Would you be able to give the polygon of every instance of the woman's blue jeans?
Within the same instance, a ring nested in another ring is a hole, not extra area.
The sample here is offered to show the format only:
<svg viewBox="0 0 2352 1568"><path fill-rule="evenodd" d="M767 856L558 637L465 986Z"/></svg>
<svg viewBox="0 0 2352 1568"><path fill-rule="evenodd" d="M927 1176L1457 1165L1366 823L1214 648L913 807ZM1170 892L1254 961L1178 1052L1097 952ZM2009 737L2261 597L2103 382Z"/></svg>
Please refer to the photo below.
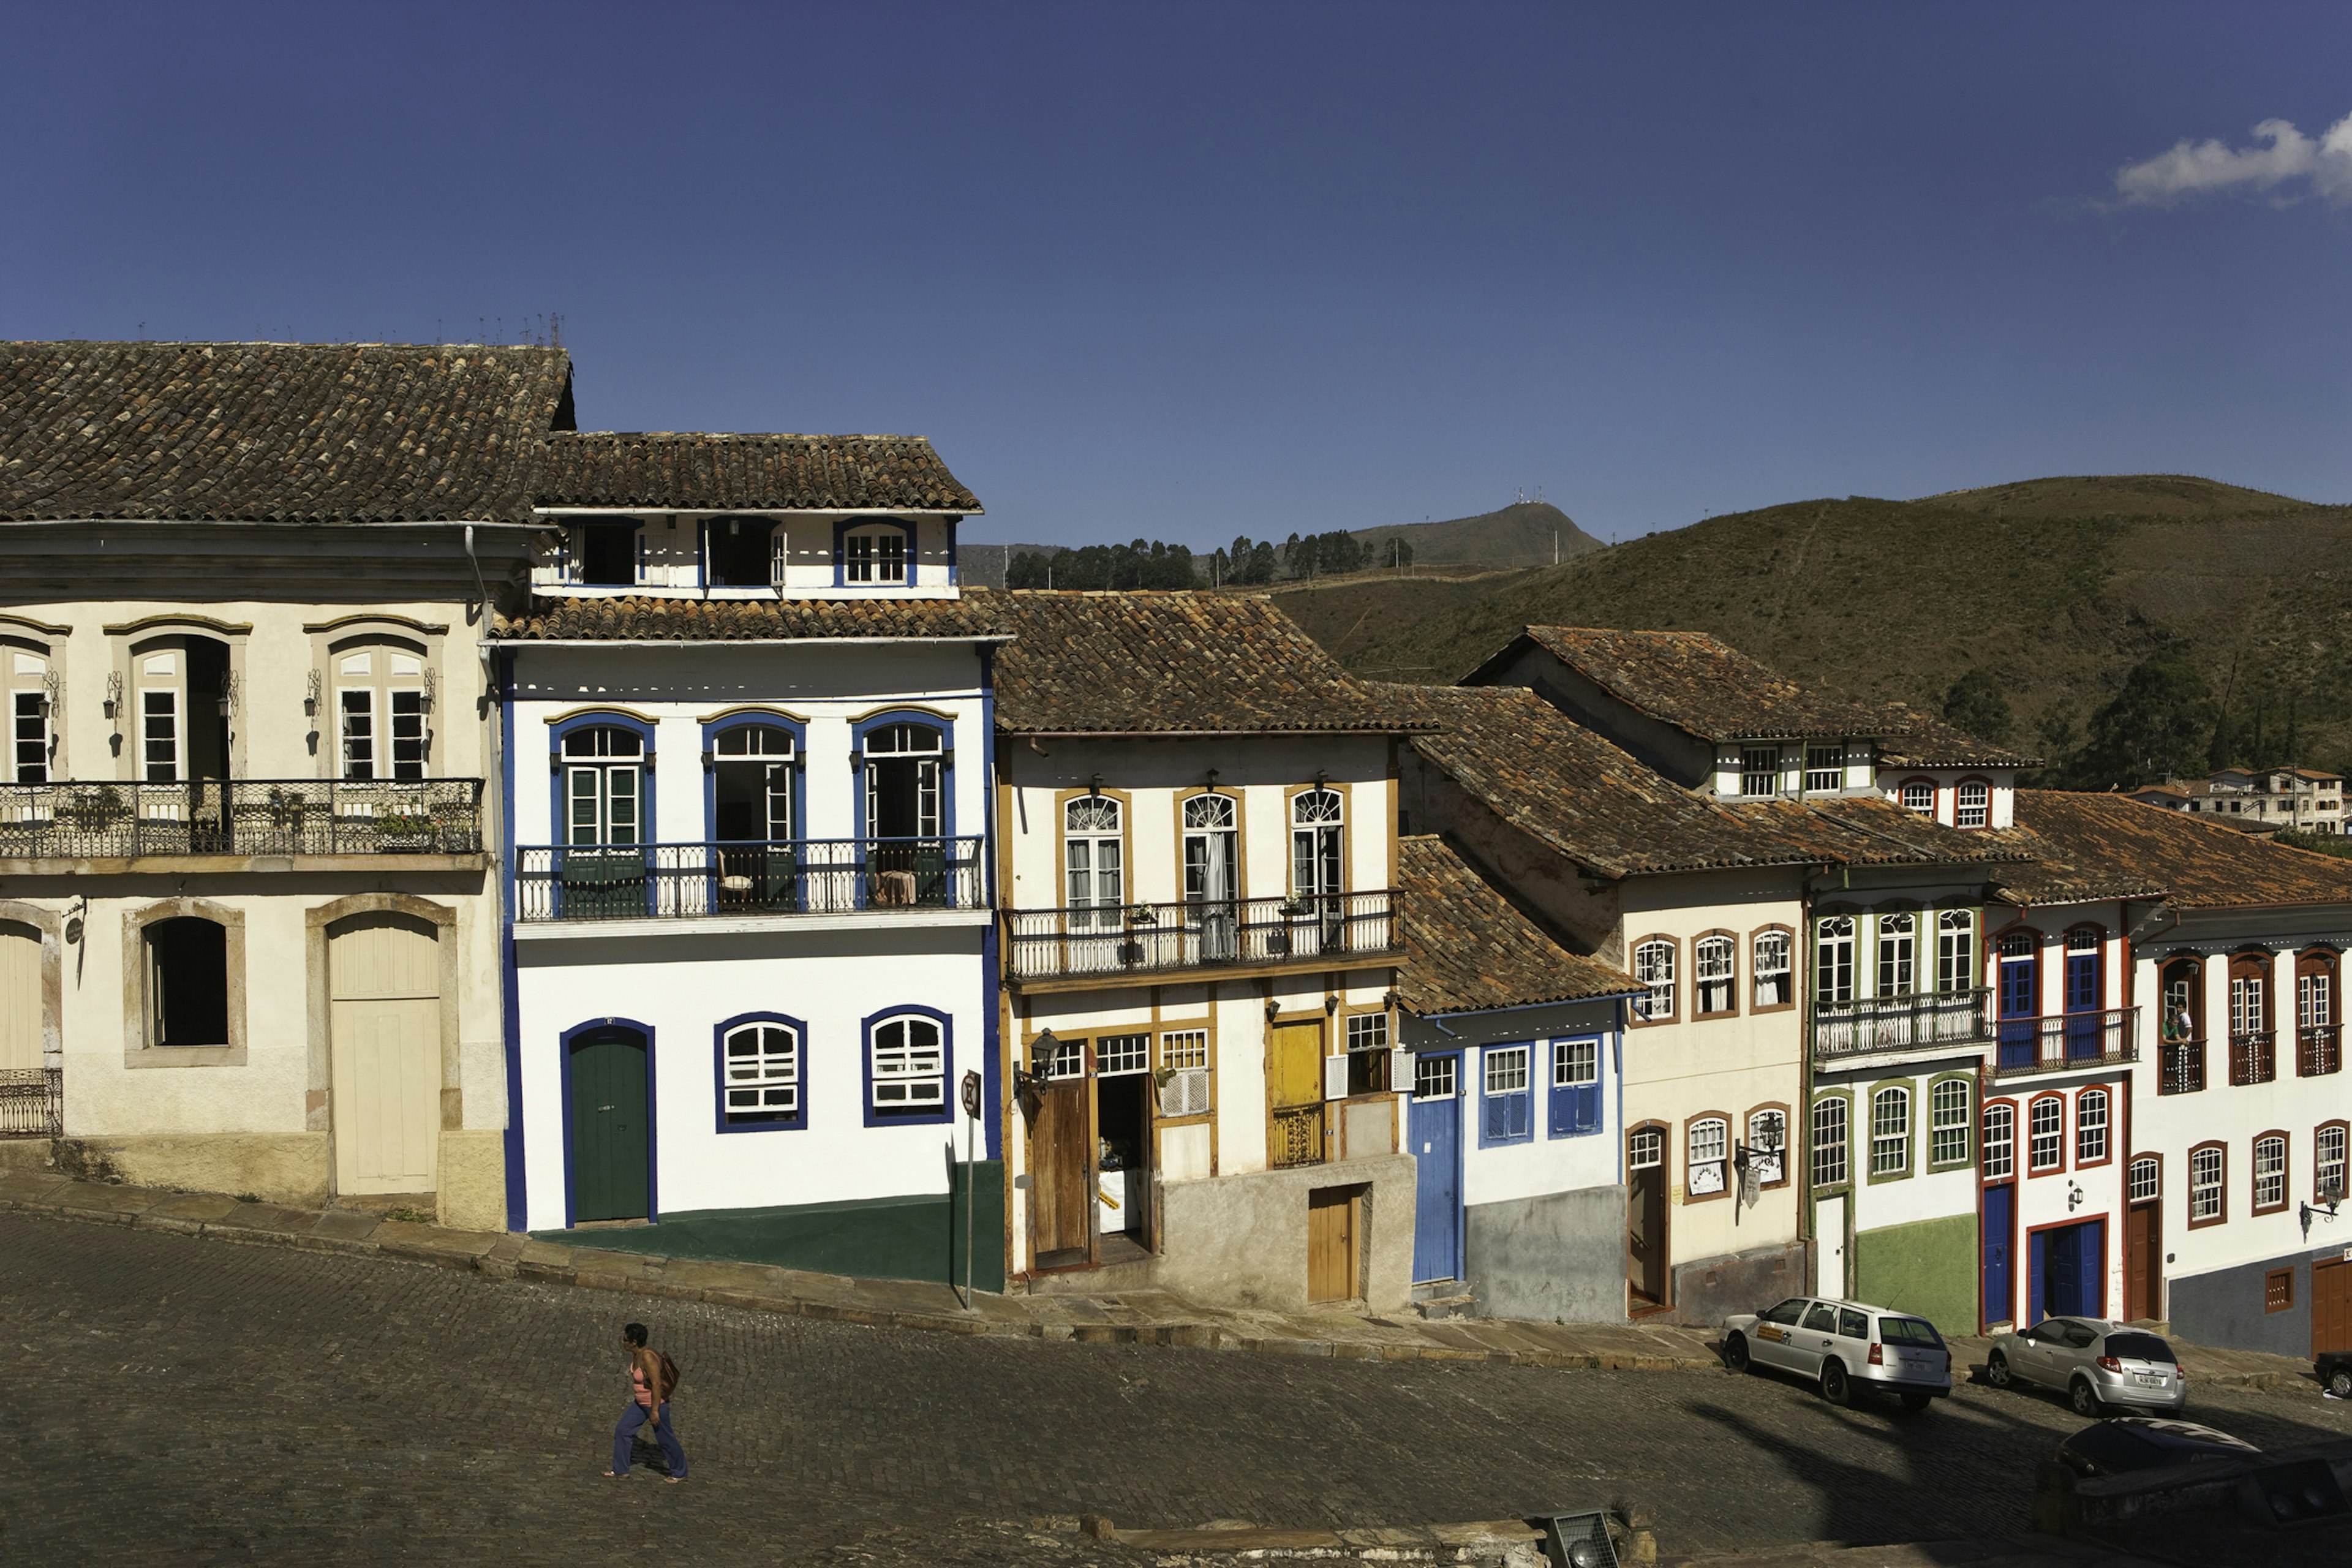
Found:
<svg viewBox="0 0 2352 1568"><path fill-rule="evenodd" d="M628 1475L630 1456L634 1436L651 1414L646 1407L631 1401L626 1406L614 1436L612 1469L616 1476ZM672 1477L684 1478L688 1472L688 1462L674 1430L667 1401L661 1404L655 1435Z"/></svg>

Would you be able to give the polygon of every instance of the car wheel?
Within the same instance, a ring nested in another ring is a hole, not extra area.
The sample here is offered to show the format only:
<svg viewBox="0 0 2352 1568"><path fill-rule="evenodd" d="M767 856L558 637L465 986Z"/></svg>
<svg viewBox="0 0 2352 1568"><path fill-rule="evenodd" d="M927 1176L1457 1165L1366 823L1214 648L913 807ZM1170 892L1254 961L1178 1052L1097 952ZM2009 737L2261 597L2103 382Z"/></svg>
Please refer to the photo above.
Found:
<svg viewBox="0 0 2352 1568"><path fill-rule="evenodd" d="M2102 1414L2103 1403L2087 1379L2076 1378L2071 1385L2070 1392L2072 1406L2076 1414L2086 1418L2096 1418Z"/></svg>
<svg viewBox="0 0 2352 1568"><path fill-rule="evenodd" d="M2332 1371L2327 1381L2327 1388L2340 1399L2352 1399L2352 1367L2338 1366Z"/></svg>
<svg viewBox="0 0 2352 1568"><path fill-rule="evenodd" d="M1993 1387L2006 1389L2011 1385L2011 1372L2004 1353L1995 1352L1990 1356L1987 1368L1987 1380Z"/></svg>
<svg viewBox="0 0 2352 1568"><path fill-rule="evenodd" d="M1728 1336L1724 1348L1724 1362L1727 1368L1735 1373L1743 1373L1751 1370L1752 1364L1747 1342L1743 1334L1736 1332Z"/></svg>
<svg viewBox="0 0 2352 1568"><path fill-rule="evenodd" d="M1848 1378L1842 1364L1833 1359L1825 1362L1821 1373L1821 1393L1825 1401L1834 1405L1845 1405L1849 1401L1851 1391Z"/></svg>
<svg viewBox="0 0 2352 1568"><path fill-rule="evenodd" d="M1906 1410L1916 1412L1927 1410L1932 1401L1932 1395L1925 1392L1906 1391L1901 1394L1902 1404Z"/></svg>

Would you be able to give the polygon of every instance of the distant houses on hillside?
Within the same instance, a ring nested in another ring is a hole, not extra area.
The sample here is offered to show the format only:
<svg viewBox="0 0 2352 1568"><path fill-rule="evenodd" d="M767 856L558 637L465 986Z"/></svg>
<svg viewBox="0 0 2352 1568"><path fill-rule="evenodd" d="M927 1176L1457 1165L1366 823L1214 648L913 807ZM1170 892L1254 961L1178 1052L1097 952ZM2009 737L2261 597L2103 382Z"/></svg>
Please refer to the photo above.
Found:
<svg viewBox="0 0 2352 1568"><path fill-rule="evenodd" d="M2197 780L2169 780L2129 792L2132 799L2168 809L2213 816L2231 826L2263 834L2283 830L2331 835L2344 833L2343 775L2298 766L2266 769L2228 768Z"/></svg>

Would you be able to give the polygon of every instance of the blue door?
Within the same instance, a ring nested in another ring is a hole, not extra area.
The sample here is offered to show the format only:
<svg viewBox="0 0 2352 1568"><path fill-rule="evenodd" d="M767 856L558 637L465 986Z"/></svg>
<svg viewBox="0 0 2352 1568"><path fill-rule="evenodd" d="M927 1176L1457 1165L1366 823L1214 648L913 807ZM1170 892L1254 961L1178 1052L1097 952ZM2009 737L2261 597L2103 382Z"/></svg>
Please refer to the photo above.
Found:
<svg viewBox="0 0 2352 1568"><path fill-rule="evenodd" d="M1413 1095L1408 1111L1409 1151L1418 1162L1413 1279L1417 1283L1461 1278L1462 1205L1461 1201L1459 1053L1417 1056Z"/></svg>
<svg viewBox="0 0 2352 1568"><path fill-rule="evenodd" d="M2105 1299L2104 1220L2092 1220L2034 1233L2031 1253L2029 1323L2051 1316L2104 1316Z"/></svg>
<svg viewBox="0 0 2352 1568"><path fill-rule="evenodd" d="M2068 1058L2073 1059L2096 1058L2101 1053L2100 1005L2101 1002L2099 954L2095 952L2068 952L2064 978Z"/></svg>
<svg viewBox="0 0 2352 1568"><path fill-rule="evenodd" d="M2037 962L2030 955L2022 957L2004 956L2000 967L2000 1064L2004 1067L2025 1067L2033 1064L2038 1049L2034 1021L2037 1006Z"/></svg>
<svg viewBox="0 0 2352 1568"><path fill-rule="evenodd" d="M2014 1258L2015 1186L2009 1184L1986 1188L1983 1196L1981 1295L1986 1323L2011 1321L2015 1309Z"/></svg>

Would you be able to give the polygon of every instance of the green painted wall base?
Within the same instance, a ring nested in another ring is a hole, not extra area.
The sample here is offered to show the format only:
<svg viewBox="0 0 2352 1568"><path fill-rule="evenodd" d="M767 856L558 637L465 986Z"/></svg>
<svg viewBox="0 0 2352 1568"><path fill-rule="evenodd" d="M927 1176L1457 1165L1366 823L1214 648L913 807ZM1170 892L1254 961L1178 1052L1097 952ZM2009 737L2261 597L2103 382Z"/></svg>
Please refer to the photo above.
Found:
<svg viewBox="0 0 2352 1568"><path fill-rule="evenodd" d="M863 1200L772 1208L693 1211L669 1214L649 1226L533 1232L537 1238L560 1244L668 1257L757 1263L851 1277L922 1280L961 1285L964 1267L964 1183L967 1172L975 1173L972 1228L980 1239L971 1271L975 1289L1001 1293L1004 1285L1003 1229L1005 1213L1003 1163L983 1161L973 1167L957 1163L950 1194Z"/></svg>
<svg viewBox="0 0 2352 1568"><path fill-rule="evenodd" d="M1979 1280L1978 1218L1967 1214L1858 1233L1853 1242L1856 1300L1928 1318L1943 1334L1974 1334L1978 1326Z"/></svg>

